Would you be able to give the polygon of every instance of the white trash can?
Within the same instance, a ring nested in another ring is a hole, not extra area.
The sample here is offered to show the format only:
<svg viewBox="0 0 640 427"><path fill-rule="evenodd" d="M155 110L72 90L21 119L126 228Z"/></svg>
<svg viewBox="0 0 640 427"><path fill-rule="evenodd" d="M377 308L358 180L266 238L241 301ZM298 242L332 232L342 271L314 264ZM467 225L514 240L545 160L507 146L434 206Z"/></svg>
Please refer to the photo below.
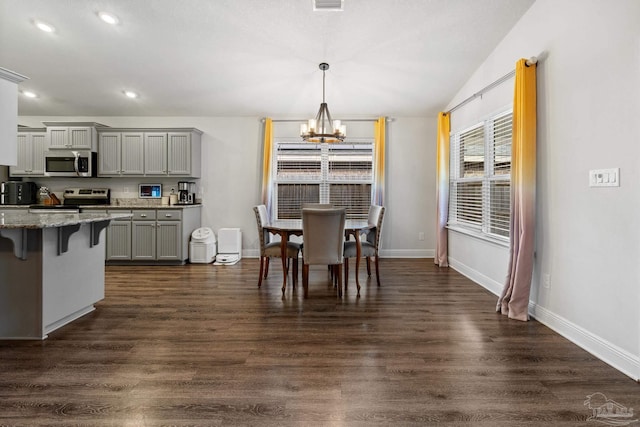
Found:
<svg viewBox="0 0 640 427"><path fill-rule="evenodd" d="M189 248L189 259L190 263L210 263L216 260L216 238L211 228L205 227L196 229L192 233Z"/></svg>

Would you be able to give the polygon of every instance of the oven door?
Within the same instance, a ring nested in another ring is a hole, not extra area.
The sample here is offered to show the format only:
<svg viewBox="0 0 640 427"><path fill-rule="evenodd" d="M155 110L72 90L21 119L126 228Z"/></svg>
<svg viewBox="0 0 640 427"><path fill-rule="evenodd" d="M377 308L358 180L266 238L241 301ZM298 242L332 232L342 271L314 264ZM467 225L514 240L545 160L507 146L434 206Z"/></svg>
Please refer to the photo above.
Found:
<svg viewBox="0 0 640 427"><path fill-rule="evenodd" d="M45 153L45 176L54 177L89 177L93 176L93 163L92 159L95 153L88 151L49 151Z"/></svg>

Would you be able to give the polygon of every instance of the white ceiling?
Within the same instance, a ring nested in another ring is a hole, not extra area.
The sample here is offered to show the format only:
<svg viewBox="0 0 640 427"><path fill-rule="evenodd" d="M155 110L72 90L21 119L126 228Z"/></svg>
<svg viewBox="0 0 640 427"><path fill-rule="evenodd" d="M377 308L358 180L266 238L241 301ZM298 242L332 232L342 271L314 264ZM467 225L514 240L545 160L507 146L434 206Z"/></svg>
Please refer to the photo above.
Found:
<svg viewBox="0 0 640 427"><path fill-rule="evenodd" d="M326 98L333 116L432 116L441 110L535 0L344 0L343 12L313 12L311 0L0 0L0 66L31 78L20 84L20 89L38 92L38 99L19 98L19 115L98 116L245 116L306 117L315 115L322 97L322 73L317 66L321 61L331 64L326 74ZM110 26L97 19L98 11L108 11L120 17L118 26ZM56 26L57 32L48 35L32 25L37 18ZM141 93L137 100L126 99L121 92L127 88Z"/></svg>

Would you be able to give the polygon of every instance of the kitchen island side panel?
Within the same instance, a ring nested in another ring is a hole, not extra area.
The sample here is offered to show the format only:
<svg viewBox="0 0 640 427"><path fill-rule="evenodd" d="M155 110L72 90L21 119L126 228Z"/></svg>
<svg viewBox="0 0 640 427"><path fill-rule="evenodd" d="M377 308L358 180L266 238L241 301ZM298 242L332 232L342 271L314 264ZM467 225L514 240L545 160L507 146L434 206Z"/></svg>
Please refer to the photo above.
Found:
<svg viewBox="0 0 640 427"><path fill-rule="evenodd" d="M105 268L104 264L105 242L105 230L100 231L100 238L97 245L90 247L91 224L81 224L80 229L71 235L68 242L68 251L58 255L58 228L52 228L44 229L43 254L43 324L45 334L63 325L88 312L93 310L93 304L104 299L104 286Z"/></svg>

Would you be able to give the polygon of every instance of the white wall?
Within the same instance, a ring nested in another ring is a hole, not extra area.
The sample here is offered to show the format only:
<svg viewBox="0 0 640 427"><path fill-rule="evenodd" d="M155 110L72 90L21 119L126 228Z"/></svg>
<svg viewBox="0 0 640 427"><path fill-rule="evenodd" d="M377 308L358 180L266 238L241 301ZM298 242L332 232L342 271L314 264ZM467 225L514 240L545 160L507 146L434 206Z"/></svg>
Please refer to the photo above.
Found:
<svg viewBox="0 0 640 427"><path fill-rule="evenodd" d="M202 131L202 178L197 181L203 197L203 215L202 224L215 230L225 227L240 227L243 233L243 256L257 256L259 243L252 206L261 202L262 157L263 125L258 117L30 117L20 116L19 123L26 126L42 126L42 121L93 121L114 127L196 127ZM424 257L433 256L435 219L434 212L436 118L394 118L387 126L387 199L381 256ZM176 180L168 179L97 178L81 180L82 185L110 187L114 197L134 197L139 182L162 182L165 193ZM33 180L56 191L79 185L78 179L48 179L40 178ZM355 124L348 127L349 135L368 136L364 125ZM418 240L418 231L425 232L425 240ZM299 132L299 126L293 126L293 137ZM123 193L125 186L132 191L128 194ZM370 130L374 124L368 123Z"/></svg>
<svg viewBox="0 0 640 427"><path fill-rule="evenodd" d="M537 0L451 102L449 108L512 69L520 57L541 56L538 71L537 249L531 299L531 312L538 319L635 379L640 378L640 237L640 194L638 190L640 147L640 2L633 0ZM508 251L467 250L466 244L483 245L450 231L452 257L466 273L490 289L505 280ZM589 188L588 170L619 167L621 187L613 188ZM543 287L540 278L550 274L550 288ZM505 269L495 268L497 260Z"/></svg>

